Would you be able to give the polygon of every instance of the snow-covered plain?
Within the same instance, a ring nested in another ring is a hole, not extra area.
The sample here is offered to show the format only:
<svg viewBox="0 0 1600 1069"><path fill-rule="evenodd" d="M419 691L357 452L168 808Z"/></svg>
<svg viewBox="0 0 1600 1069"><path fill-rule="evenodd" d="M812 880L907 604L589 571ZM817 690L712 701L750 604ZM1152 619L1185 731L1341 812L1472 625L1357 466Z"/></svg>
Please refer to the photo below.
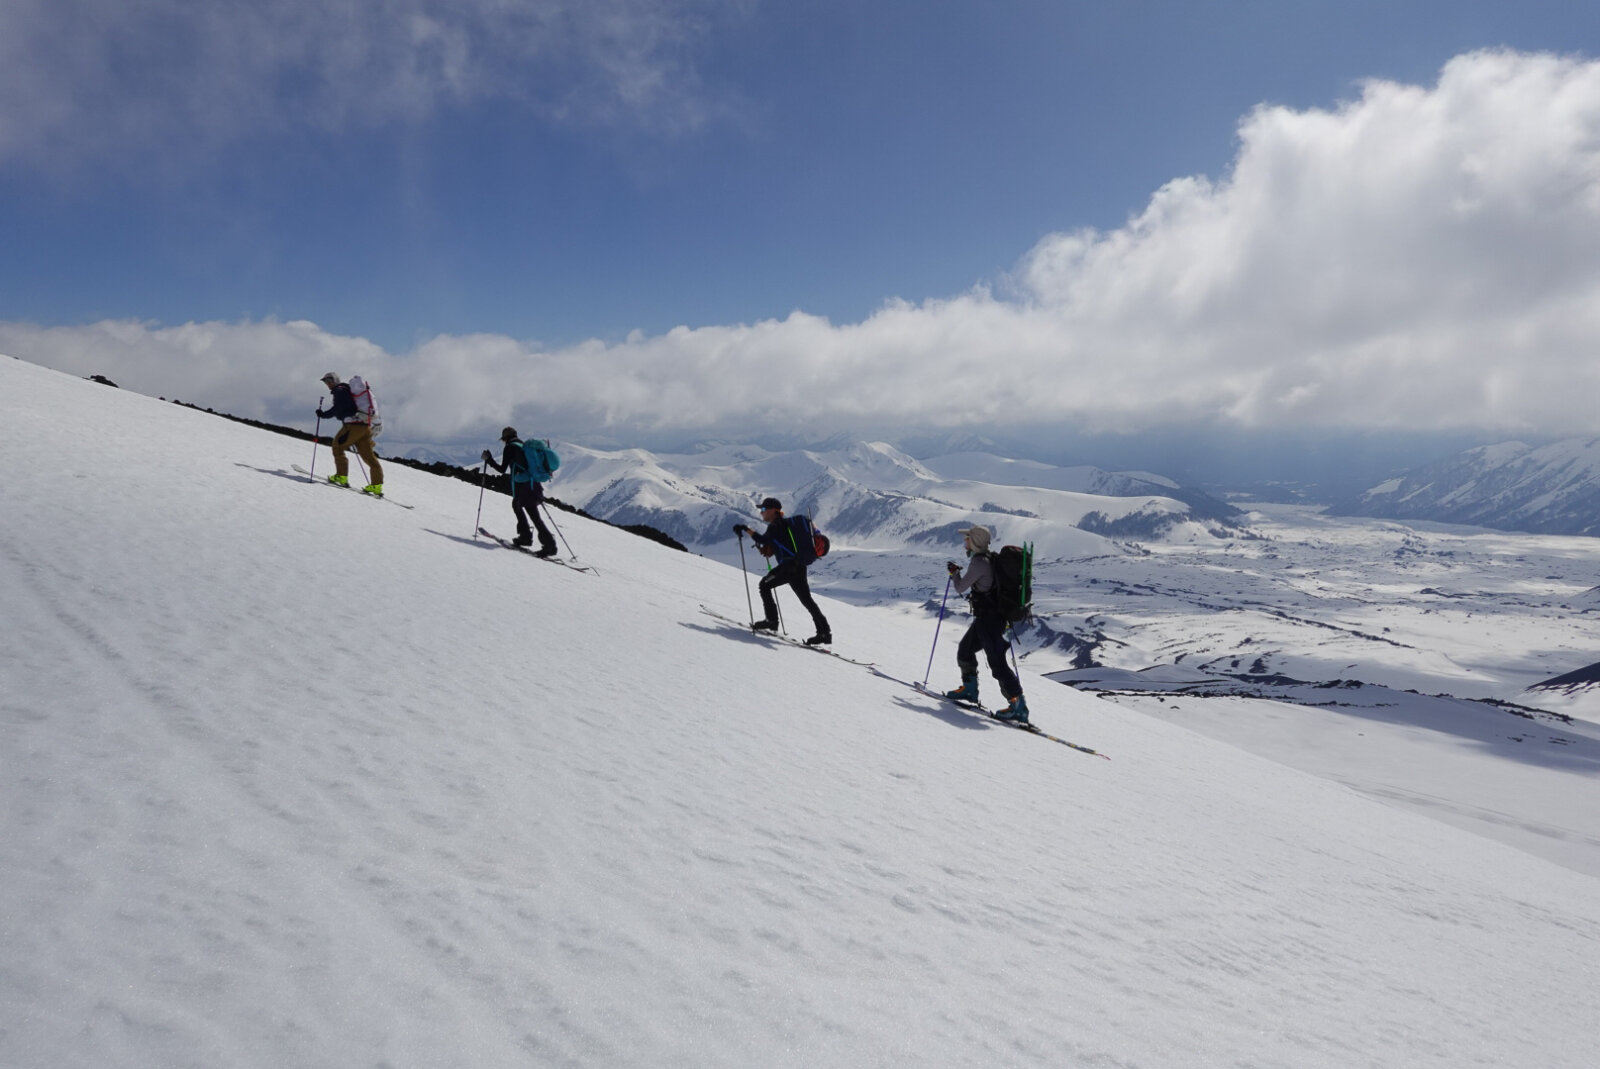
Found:
<svg viewBox="0 0 1600 1069"><path fill-rule="evenodd" d="M568 541L599 574L577 574L471 539L477 491L396 467L388 486L412 511L295 479L288 467L311 459L302 443L0 358L0 756L0 1065L33 1068L126 1066L617 1066L1592 1067L1600 1020L1600 900L1594 879L1118 704L1027 676L1039 724L1111 755L1105 762L975 718L834 659L722 627L695 606L744 612L740 572L583 520L560 517ZM928 659L927 583L908 607L827 602L840 649L918 679ZM486 526L510 526L502 497L485 503ZM949 676L951 623L934 678Z"/></svg>

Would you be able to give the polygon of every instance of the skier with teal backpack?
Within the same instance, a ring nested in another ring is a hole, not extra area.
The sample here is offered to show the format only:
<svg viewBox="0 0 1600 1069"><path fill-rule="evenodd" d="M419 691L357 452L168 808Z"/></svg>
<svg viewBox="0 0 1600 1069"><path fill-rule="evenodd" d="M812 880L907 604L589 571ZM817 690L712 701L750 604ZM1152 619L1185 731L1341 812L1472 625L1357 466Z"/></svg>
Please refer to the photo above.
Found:
<svg viewBox="0 0 1600 1069"><path fill-rule="evenodd" d="M543 485L560 465L560 459L548 443L532 439L520 440L514 427L507 427L502 430L503 453L500 461L496 461L489 450L483 450L482 459L501 473L510 472L512 487L512 503L517 522L518 535L514 542L518 546L530 546L533 540L531 527L537 530L540 544L535 556L550 557L556 553L556 542L537 511L544 500Z"/></svg>
<svg viewBox="0 0 1600 1069"><path fill-rule="evenodd" d="M1000 555L990 553L991 534L987 527L977 526L961 531L969 561L965 573L954 560L946 564L956 593L969 596L974 620L958 645L957 662L962 678L961 686L945 695L953 700L978 703L978 652L981 648L1008 706L993 713L997 719L1028 723L1029 714L1018 678L1007 662L1009 643L1005 634L1009 625L1024 618L1031 607L1031 552L1008 546ZM1012 561L1019 556L1023 560L1020 570Z"/></svg>

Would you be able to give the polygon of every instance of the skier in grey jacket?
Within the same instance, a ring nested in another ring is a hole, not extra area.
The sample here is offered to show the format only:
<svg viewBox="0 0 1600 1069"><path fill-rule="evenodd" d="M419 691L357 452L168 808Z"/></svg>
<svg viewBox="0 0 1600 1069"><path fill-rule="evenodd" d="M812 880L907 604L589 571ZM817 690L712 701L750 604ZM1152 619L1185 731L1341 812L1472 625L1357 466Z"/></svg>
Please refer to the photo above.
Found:
<svg viewBox="0 0 1600 1069"><path fill-rule="evenodd" d="M957 662L962 678L962 685L945 696L974 703L978 701L978 652L981 648L1009 706L994 713L997 718L1028 723L1028 712L1019 681L1007 662L1009 644L1005 636L1007 621L998 601L994 572L989 550L992 535L986 527L976 526L961 531L969 561L964 573L956 561L947 562L947 568L957 594L968 595L973 611L973 620L957 648Z"/></svg>

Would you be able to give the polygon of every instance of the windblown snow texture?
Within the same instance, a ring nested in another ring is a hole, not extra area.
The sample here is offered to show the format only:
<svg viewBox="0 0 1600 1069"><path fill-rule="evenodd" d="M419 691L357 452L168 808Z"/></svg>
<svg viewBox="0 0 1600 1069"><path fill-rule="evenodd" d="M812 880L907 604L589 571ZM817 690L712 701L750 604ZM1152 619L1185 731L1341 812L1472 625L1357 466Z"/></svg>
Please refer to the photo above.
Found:
<svg viewBox="0 0 1600 1069"><path fill-rule="evenodd" d="M1600 903L1593 879L1146 715L1031 677L1029 700L1040 726L1116 755L1114 762L1082 759L829 658L729 632L697 611L699 601L744 610L740 572L575 517L565 533L602 575L530 566L472 535L477 492L467 485L396 471L392 487L414 510L387 509L286 476L300 443L149 399L0 358L0 598L9 624L0 651L0 1065L24 1069L184 1066L1051 1067L1593 1066ZM825 611L861 658L920 675L931 638L923 616L829 602Z"/></svg>

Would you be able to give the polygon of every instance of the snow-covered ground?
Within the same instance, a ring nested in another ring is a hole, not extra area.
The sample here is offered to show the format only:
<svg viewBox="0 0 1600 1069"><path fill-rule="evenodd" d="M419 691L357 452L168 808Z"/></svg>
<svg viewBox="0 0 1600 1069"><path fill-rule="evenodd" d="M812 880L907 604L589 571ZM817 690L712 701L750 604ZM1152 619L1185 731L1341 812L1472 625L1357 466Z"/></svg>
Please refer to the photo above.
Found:
<svg viewBox="0 0 1600 1069"><path fill-rule="evenodd" d="M477 491L395 466L387 483L411 511L295 478L304 444L0 357L0 815L0 1065L30 1069L140 1066L1096 1066L1109 1067L1592 1066L1600 1012L1600 901L1594 878L1153 715L1026 675L1040 726L1110 754L1105 762L993 724L815 652L771 644L699 613L701 601L741 616L746 595L740 571L563 514L562 531L596 576L547 565L472 538ZM921 679L939 587L906 570L904 601L826 601L840 650ZM1532 765L1491 751L1466 765L1444 735L1425 757L1452 790L1494 808L1496 776L1534 776ZM1351 631L1402 624L1466 635L1469 623L1352 607ZM1594 837L1597 807L1538 817ZM946 622L934 681L949 678L955 622ZM1374 754L1408 726L1366 722ZM1406 760L1382 771L1400 790L1421 790ZM485 525L508 529L509 506L486 501Z"/></svg>

